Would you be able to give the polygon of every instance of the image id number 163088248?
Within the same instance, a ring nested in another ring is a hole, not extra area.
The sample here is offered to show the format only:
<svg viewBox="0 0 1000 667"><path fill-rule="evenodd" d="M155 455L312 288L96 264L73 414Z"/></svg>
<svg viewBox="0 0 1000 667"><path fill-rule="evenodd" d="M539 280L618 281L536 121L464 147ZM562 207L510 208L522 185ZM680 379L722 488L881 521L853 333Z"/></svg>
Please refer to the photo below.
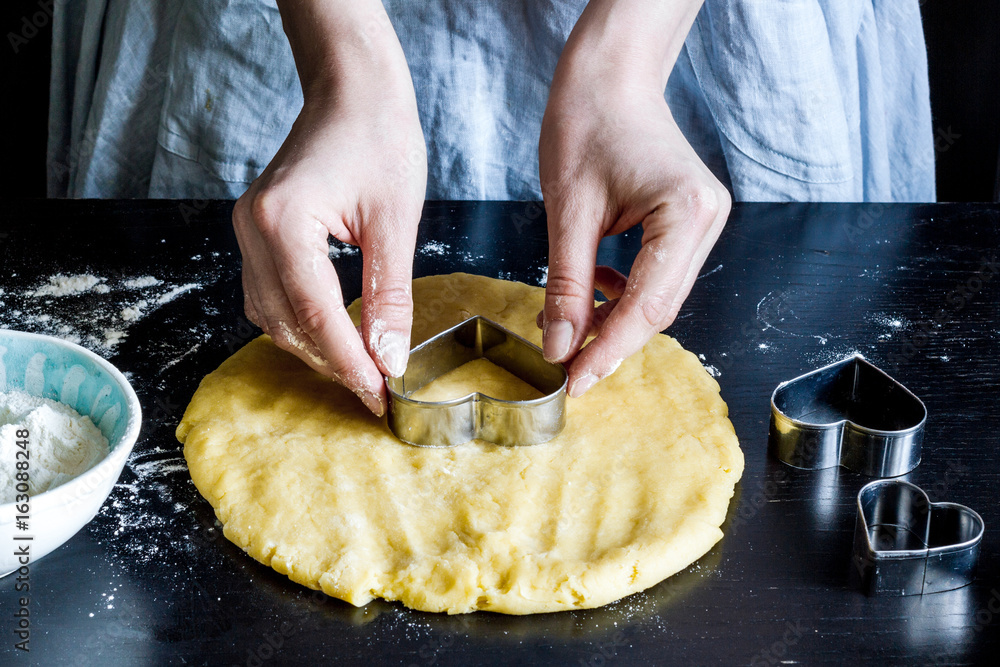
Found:
<svg viewBox="0 0 1000 667"><path fill-rule="evenodd" d="M29 651L30 631L30 568L31 552L30 548L33 537L30 533L30 506L31 500L29 491L30 469L29 430L19 428L15 433L15 507L15 527L13 549L19 565L14 578L15 591L19 593L17 609L14 614L15 626L13 633L16 639L14 645L17 650Z"/></svg>

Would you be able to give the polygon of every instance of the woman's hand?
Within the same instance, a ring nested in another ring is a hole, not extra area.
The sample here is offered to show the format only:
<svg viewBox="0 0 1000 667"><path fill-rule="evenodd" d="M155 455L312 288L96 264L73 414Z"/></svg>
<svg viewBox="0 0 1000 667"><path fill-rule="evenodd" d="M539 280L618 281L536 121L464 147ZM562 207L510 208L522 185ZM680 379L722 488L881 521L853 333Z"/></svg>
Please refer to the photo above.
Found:
<svg viewBox="0 0 1000 667"><path fill-rule="evenodd" d="M319 24L334 4L293 3L294 12L282 5L282 14L303 83L304 106L279 152L234 207L233 219L243 258L243 283L247 316L273 338L276 344L355 392L376 416L384 413L387 397L382 375L401 376L407 364L412 316L411 271L415 240L426 184L426 152L412 85L402 52L387 20L364 14L326 29ZM363 249L362 325L357 330L346 312L338 278L328 256L328 235ZM329 53L318 53L320 39L334 40Z"/></svg>
<svg viewBox="0 0 1000 667"><path fill-rule="evenodd" d="M570 362L570 396L579 396L616 369L622 360L639 350L653 335L671 325L726 221L731 203L729 193L698 157L675 124L662 94L679 47L659 46L664 53L642 43L643 31L632 32L627 47L616 41L614 29L631 18L651 22L657 17L674 21L659 31L661 42L673 35L682 42L701 2L690 2L689 15L616 14L616 1L591 2L571 36L558 65L541 130L539 152L541 181L548 221L550 252L545 308L540 317L545 357L554 362ZM627 278L609 267L595 267L598 244L602 237L619 233L641 223L644 230L642 246ZM610 300L595 310L592 302L595 285ZM592 342L580 350L588 334L597 334Z"/></svg>

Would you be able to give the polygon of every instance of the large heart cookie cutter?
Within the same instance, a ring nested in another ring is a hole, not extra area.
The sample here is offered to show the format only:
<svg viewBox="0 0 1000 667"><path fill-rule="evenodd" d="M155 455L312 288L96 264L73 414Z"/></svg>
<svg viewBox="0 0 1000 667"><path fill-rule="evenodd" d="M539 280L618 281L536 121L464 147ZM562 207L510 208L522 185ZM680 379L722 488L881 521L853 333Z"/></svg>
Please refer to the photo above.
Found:
<svg viewBox="0 0 1000 667"><path fill-rule="evenodd" d="M860 356L856 355L778 385L771 398L770 444L772 450L779 460L796 468L821 469L839 465L868 476L893 477L912 471L920 463L920 450L927 411L922 401L893 378Z"/></svg>
<svg viewBox="0 0 1000 667"><path fill-rule="evenodd" d="M563 365L546 362L539 348L486 318L475 316L433 337L411 351L406 372L398 378L386 378L389 394L388 424L393 433L403 441L420 446L452 446L480 438L501 445L530 445L544 443L555 437L565 425L565 403L568 375ZM501 400L475 392L453 400L436 402L413 400L410 395L436 378L476 358L485 358L533 386L545 395L536 399L517 401Z"/></svg>
<svg viewBox="0 0 1000 667"><path fill-rule="evenodd" d="M942 592L964 587L973 581L985 524L979 514L966 506L947 502L931 503L923 489L913 484L900 480L879 480L868 484L859 491L853 557L854 571L868 595L886 595L905 596Z"/></svg>

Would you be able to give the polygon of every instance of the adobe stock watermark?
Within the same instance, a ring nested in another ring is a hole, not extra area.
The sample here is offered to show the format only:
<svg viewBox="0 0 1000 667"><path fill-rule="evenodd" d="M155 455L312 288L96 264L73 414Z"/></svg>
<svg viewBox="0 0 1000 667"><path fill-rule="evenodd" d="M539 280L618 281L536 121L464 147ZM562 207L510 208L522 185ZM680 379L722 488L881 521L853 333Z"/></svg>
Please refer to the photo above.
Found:
<svg viewBox="0 0 1000 667"><path fill-rule="evenodd" d="M871 229L883 216L888 206L882 203L875 203L873 204L865 205L860 214L856 219L852 220L845 225L845 232L848 239L851 243L858 244Z"/></svg>
<svg viewBox="0 0 1000 667"><path fill-rule="evenodd" d="M744 502L740 503L735 516L729 526L729 533L731 537L735 537L744 525L756 517L765 505L776 496L781 486L789 477L789 472L783 464L776 469L772 477L764 482L757 491Z"/></svg>
<svg viewBox="0 0 1000 667"><path fill-rule="evenodd" d="M517 234L522 234L524 228L537 224L542 215L545 211L542 202L530 201L525 203L525 207L523 211L515 214L510 218Z"/></svg>
<svg viewBox="0 0 1000 667"><path fill-rule="evenodd" d="M230 354L233 354L251 340L261 334L261 330L242 314L236 318L235 327L233 330L227 330L223 332L223 338L226 348Z"/></svg>
<svg viewBox="0 0 1000 667"><path fill-rule="evenodd" d="M899 352L893 351L886 356L891 364L901 364L912 360L928 345L934 330L943 328L953 316L967 307L993 278L1000 272L1000 265L995 250L990 257L982 257L979 269L964 281L959 281L945 297L944 302L930 319L917 323L913 331L907 334Z"/></svg>
<svg viewBox="0 0 1000 667"><path fill-rule="evenodd" d="M449 305L456 303L462 293L449 281L445 286L436 293L432 298L424 300L421 307L415 310L413 316L413 329L427 325L433 325Z"/></svg>
<svg viewBox="0 0 1000 667"><path fill-rule="evenodd" d="M880 203L873 203L865 206L858 218L849 222L845 226L846 235L851 242L856 244L861 241L870 229L883 217L888 205ZM946 128L938 127L934 133L934 154L930 161L934 162L937 155L946 152L963 136L953 130L952 125ZM925 160L921 160L915 165L920 168L933 168L933 164L927 165Z"/></svg>
<svg viewBox="0 0 1000 667"><path fill-rule="evenodd" d="M283 620L271 633L264 633L255 645L246 649L245 661L241 664L247 667L260 667L278 656L290 638L294 637L301 629L304 622L312 612L306 605L301 605L290 615L292 620ZM331 598L322 591L313 589L308 597L314 605L322 606L328 604ZM241 667L236 664L232 667Z"/></svg>
<svg viewBox="0 0 1000 667"><path fill-rule="evenodd" d="M18 428L14 433L13 461L15 488L14 508L15 512L15 530L11 547L19 567L12 573L15 592L19 594L16 602L17 608L13 615L15 622L13 633L16 639L14 646L17 651L30 652L31 620L30 576L31 548L34 536L30 532L31 517L30 468L30 431L26 428Z"/></svg>
<svg viewBox="0 0 1000 667"><path fill-rule="evenodd" d="M29 14L23 15L16 31L7 32L7 38L14 54L18 54L22 48L38 35L40 31L48 26L53 18L55 0L39 0L36 6L37 10Z"/></svg>
<svg viewBox="0 0 1000 667"><path fill-rule="evenodd" d="M50 181L66 187L72 174L79 173L81 167L85 167L94 156L99 138L97 129L89 126L75 143L71 143L61 155L53 156L47 163L47 175ZM148 193L149 173L142 170L122 171L113 177L100 177L95 184L103 193L116 193L115 197L144 195ZM151 94L162 89L169 76L169 63L161 63L144 69L140 80L131 89L131 102L134 109L141 109Z"/></svg>
<svg viewBox="0 0 1000 667"><path fill-rule="evenodd" d="M1000 589L993 587L986 602L973 613L974 624L970 627L977 635L981 635L1000 615ZM927 664L942 665L955 664L955 658L954 653L942 651L933 655Z"/></svg>
<svg viewBox="0 0 1000 667"><path fill-rule="evenodd" d="M192 219L204 211L213 200L207 199L193 199L191 200L183 200L178 203L178 209L185 225L190 228Z"/></svg>
<svg viewBox="0 0 1000 667"><path fill-rule="evenodd" d="M772 328L771 322L779 322L786 317L795 315L789 303L790 299L796 295L795 291L777 290L765 297L758 305L754 320L743 324L740 330L741 336L729 344L727 348L713 356L713 364L722 370L729 370L737 360L747 354L747 350L752 349L762 343L763 335L768 328ZM764 328L760 326L763 322Z"/></svg>
<svg viewBox="0 0 1000 667"><path fill-rule="evenodd" d="M783 659L792 648L796 646L804 635L806 629L800 621L787 621L785 630L780 639L775 641L751 657L750 664L754 666L775 665L783 663Z"/></svg>
<svg viewBox="0 0 1000 667"><path fill-rule="evenodd" d="M975 624L972 629L977 633L982 633L987 626L991 625L996 618L1000 615L1000 591L996 588L992 588L990 592L990 596L985 604L974 613Z"/></svg>
<svg viewBox="0 0 1000 667"><path fill-rule="evenodd" d="M418 657L422 659L422 663L410 663L408 667L421 667L421 665L431 666L437 664L440 658L441 654L449 649L454 645L459 633L456 629L437 636L432 636L426 642L421 645L417 652ZM468 614L463 614L458 621L462 631L468 632L471 622Z"/></svg>
<svg viewBox="0 0 1000 667"><path fill-rule="evenodd" d="M361 31L361 37L365 44L369 45L372 39L380 33L385 32L395 35L395 31L388 14L383 10L380 11L376 10L370 14Z"/></svg>
<svg viewBox="0 0 1000 667"><path fill-rule="evenodd" d="M620 630L613 635L609 641L598 643L597 650L590 655L587 659L580 658L578 664L582 667L604 667L612 660L618 656L618 650L626 645L626 640L624 632Z"/></svg>

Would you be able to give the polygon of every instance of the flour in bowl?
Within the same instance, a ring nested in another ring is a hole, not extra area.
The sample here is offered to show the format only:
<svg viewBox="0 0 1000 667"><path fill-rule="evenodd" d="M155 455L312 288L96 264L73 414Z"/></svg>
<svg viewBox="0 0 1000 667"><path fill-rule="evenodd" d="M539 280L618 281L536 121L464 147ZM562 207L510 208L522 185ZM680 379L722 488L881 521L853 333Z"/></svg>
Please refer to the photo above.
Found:
<svg viewBox="0 0 1000 667"><path fill-rule="evenodd" d="M16 455L19 450L17 431L23 429L28 431L29 494L36 495L60 485L90 469L109 454L109 442L88 416L82 416L69 406L52 400L32 396L20 391L0 392L0 504L14 501L16 493L16 461L25 459Z"/></svg>

